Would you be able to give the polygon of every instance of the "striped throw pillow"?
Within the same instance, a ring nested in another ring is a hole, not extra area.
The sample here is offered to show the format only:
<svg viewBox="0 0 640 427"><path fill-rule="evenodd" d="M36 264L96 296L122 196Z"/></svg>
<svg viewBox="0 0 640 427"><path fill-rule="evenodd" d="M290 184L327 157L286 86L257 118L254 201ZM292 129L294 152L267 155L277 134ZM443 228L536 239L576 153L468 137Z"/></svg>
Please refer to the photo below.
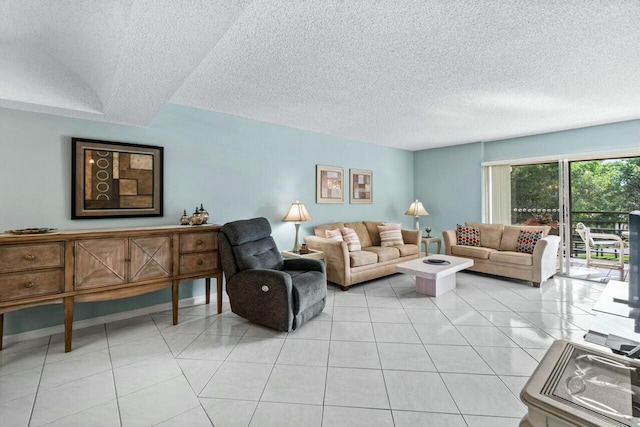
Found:
<svg viewBox="0 0 640 427"><path fill-rule="evenodd" d="M377 225L380 236L381 242L381 247L387 247L392 246L403 245L404 243L402 236L400 224L383 224L383 225Z"/></svg>
<svg viewBox="0 0 640 427"><path fill-rule="evenodd" d="M332 240L340 241L340 242L344 241L342 234L340 230L341 229L336 229L332 230L325 230L325 237Z"/></svg>
<svg viewBox="0 0 640 427"><path fill-rule="evenodd" d="M349 252L356 251L361 251L361 245L358 237L354 229L348 228L341 228L342 237L347 244Z"/></svg>
<svg viewBox="0 0 640 427"><path fill-rule="evenodd" d="M521 230L517 241L516 248L516 252L526 253L533 254L536 243L543 237L543 231L539 230L533 231Z"/></svg>

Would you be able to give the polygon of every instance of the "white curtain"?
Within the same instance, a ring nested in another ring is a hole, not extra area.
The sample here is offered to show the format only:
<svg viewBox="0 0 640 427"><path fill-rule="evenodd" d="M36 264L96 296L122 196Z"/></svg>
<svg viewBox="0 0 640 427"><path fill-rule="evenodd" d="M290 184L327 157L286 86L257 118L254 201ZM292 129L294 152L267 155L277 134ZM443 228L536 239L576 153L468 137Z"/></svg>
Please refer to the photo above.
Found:
<svg viewBox="0 0 640 427"><path fill-rule="evenodd" d="M508 225L511 224L511 165L498 165L496 166L487 166L485 172L485 188L487 199L485 216L488 223L499 223Z"/></svg>

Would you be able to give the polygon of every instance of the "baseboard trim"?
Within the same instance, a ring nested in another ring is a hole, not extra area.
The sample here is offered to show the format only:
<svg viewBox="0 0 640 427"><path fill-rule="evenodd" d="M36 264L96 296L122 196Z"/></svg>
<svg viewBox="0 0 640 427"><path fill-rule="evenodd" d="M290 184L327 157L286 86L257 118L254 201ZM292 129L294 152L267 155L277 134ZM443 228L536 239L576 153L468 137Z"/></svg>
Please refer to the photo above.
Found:
<svg viewBox="0 0 640 427"><path fill-rule="evenodd" d="M107 315L73 322L73 330L77 330L93 326L153 313L172 309L172 303L168 302L127 311L119 312ZM3 345L12 344L18 342L40 338L64 332L64 324L54 326L5 336L3 340ZM197 297L187 298L179 300L179 307L190 306L205 303L205 296L199 296Z"/></svg>

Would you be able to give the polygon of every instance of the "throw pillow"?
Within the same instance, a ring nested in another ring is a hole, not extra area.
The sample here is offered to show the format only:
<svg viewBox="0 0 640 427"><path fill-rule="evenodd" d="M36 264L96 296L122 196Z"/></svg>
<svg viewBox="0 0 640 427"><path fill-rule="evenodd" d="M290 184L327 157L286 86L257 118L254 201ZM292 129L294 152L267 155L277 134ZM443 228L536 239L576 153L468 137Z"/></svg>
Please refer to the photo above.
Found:
<svg viewBox="0 0 640 427"><path fill-rule="evenodd" d="M401 224L384 224L377 226L379 231L381 243L380 246L385 247L403 245L404 243L401 231Z"/></svg>
<svg viewBox="0 0 640 427"><path fill-rule="evenodd" d="M333 240L340 241L340 242L344 241L342 234L340 230L341 229L335 229L333 230L325 230L325 237L330 239Z"/></svg>
<svg viewBox="0 0 640 427"><path fill-rule="evenodd" d="M358 237L354 229L348 228L341 228L342 237L347 244L349 252L357 251L361 251L361 245Z"/></svg>
<svg viewBox="0 0 640 427"><path fill-rule="evenodd" d="M477 247L481 246L480 243L480 229L475 227L468 226L464 226L457 224L457 245L468 246L473 246Z"/></svg>
<svg viewBox="0 0 640 427"><path fill-rule="evenodd" d="M516 248L516 252L527 253L532 254L534 250L536 244L543 236L543 231L539 230L533 231L521 230L517 241Z"/></svg>

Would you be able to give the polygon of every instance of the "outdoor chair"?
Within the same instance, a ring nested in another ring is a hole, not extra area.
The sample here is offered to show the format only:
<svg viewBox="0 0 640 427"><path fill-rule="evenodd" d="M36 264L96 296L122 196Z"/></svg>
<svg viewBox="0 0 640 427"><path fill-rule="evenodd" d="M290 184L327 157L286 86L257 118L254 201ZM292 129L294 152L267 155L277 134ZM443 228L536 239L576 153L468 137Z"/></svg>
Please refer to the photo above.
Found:
<svg viewBox="0 0 640 427"><path fill-rule="evenodd" d="M226 280L226 290L229 297L232 312L253 322L274 329L287 332L300 326L321 312L325 307L327 287L325 264L317 259L301 258L283 259L271 234L271 228L267 218L255 218L227 223L221 228L218 238L219 248L223 270Z"/></svg>
<svg viewBox="0 0 640 427"><path fill-rule="evenodd" d="M620 270L621 279L624 277L624 261L625 245L623 239L619 236L614 234L598 233L594 233L582 223L577 223L576 230L585 245L586 261L587 267L594 266L600 266ZM597 260L591 259L591 251L595 249L596 253L604 253L604 249L612 249L618 257L617 261Z"/></svg>

